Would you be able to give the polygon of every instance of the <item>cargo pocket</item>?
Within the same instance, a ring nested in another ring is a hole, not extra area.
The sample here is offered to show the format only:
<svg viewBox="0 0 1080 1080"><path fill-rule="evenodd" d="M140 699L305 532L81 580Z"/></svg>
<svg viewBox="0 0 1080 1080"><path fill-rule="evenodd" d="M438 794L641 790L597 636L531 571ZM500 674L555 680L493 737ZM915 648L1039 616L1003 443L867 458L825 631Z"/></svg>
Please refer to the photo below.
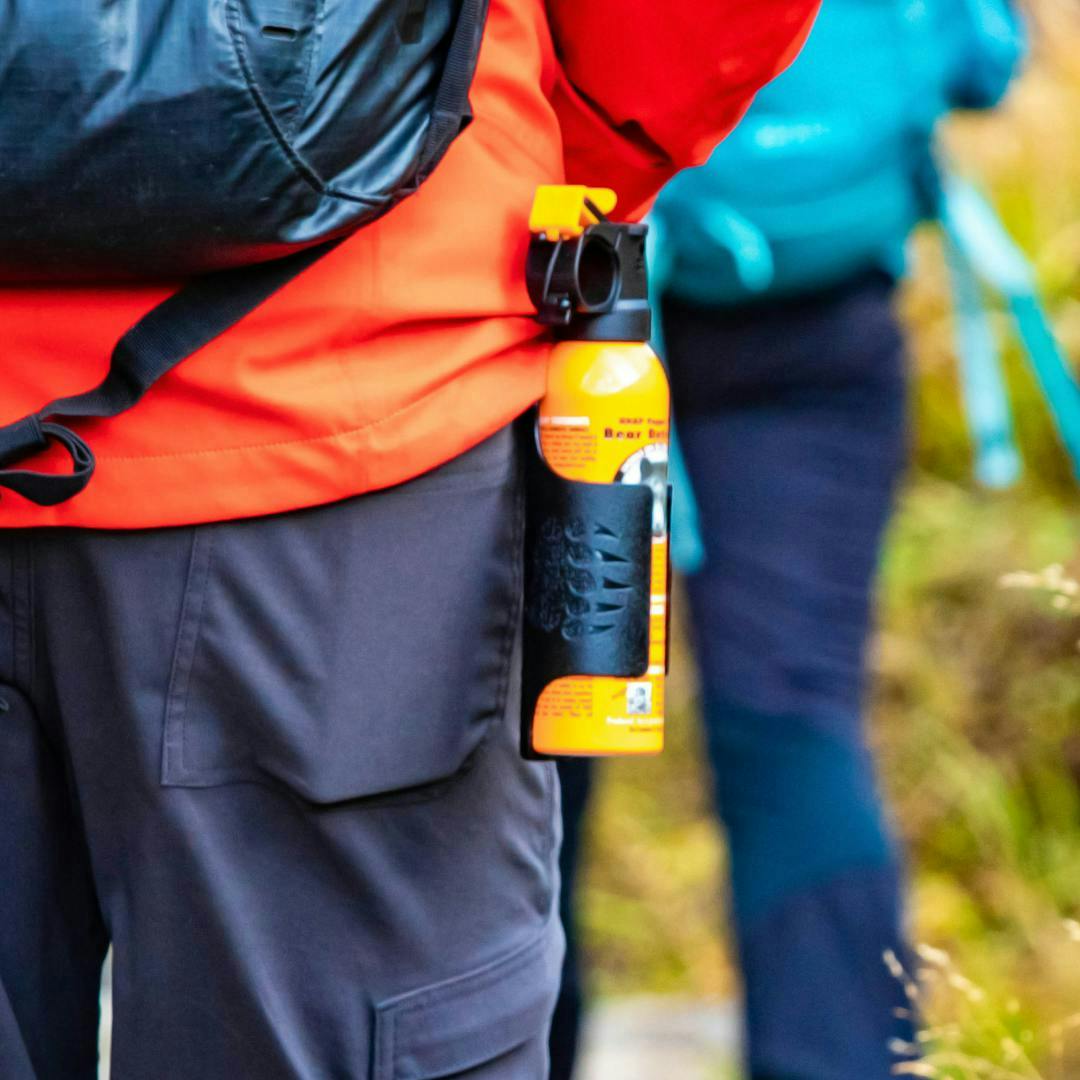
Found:
<svg viewBox="0 0 1080 1080"><path fill-rule="evenodd" d="M462 976L389 999L376 1007L375 1043L373 1080L433 1080L455 1076L495 1061L531 1040L546 1039L547 1029L557 990L563 955L563 939L557 923L553 923L543 936L519 952Z"/></svg>
<svg viewBox="0 0 1080 1080"><path fill-rule="evenodd" d="M505 712L514 635L520 615L521 488L513 433L508 429L442 468L405 485L318 509L195 529L185 598L165 713L162 776L165 785L201 787L240 782L281 784L315 804L368 797L423 796L467 767L492 725Z"/></svg>

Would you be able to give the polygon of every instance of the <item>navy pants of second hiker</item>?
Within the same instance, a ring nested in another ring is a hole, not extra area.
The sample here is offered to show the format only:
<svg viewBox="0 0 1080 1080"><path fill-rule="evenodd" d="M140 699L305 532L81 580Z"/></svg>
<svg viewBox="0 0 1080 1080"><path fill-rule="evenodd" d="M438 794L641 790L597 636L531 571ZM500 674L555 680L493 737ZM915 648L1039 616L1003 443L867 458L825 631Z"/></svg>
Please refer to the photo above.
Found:
<svg viewBox="0 0 1080 1080"><path fill-rule="evenodd" d="M107 945L113 946L112 1080L542 1080L547 1074L547 1035L563 952L557 913L558 785L553 765L521 760L518 734L523 495L516 438L509 428L440 469L393 489L309 510L257 519L136 532L0 529L0 1079L5 1080L96 1080L100 973Z"/></svg>
<svg viewBox="0 0 1080 1080"><path fill-rule="evenodd" d="M885 825L863 736L864 651L870 627L872 585L883 531L906 455L903 343L892 311L892 282L875 274L823 295L730 311L695 308L670 298L662 311L676 420L697 497L707 554L707 566L687 582L716 803L729 839L734 926L745 991L748 1068L753 1080L887 1080L895 1063L890 1040L912 1038L904 994L882 961L886 949L902 953L900 867ZM553 1078L567 1080L574 1057L582 994L573 923L574 883L593 767L586 761L559 762L564 801L563 914L571 939L552 1037Z"/></svg>

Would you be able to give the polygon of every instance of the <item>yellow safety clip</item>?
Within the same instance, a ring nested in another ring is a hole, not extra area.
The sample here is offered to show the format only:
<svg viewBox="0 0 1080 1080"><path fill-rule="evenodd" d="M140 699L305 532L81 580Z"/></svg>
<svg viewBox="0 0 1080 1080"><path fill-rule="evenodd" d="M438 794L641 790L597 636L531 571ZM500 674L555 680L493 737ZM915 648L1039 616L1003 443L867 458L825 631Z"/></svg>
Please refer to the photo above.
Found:
<svg viewBox="0 0 1080 1080"><path fill-rule="evenodd" d="M580 237L587 227L598 224L601 219L595 211L607 216L614 208L618 199L615 192L606 188L589 188L583 185L541 185L537 189L529 221L530 231L552 242Z"/></svg>

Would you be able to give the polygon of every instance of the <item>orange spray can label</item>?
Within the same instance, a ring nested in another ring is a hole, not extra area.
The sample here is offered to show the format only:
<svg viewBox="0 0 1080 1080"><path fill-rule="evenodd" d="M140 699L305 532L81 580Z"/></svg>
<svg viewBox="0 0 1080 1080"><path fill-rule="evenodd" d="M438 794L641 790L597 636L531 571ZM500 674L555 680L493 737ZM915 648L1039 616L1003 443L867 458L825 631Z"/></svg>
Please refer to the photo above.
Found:
<svg viewBox="0 0 1080 1080"><path fill-rule="evenodd" d="M643 484L653 489L648 667L636 678L572 675L554 680L541 694L533 717L532 748L544 755L630 755L659 753L663 747L668 588L667 460L669 425L669 395L665 371L650 347L642 342L566 342L556 345L550 361L547 393L539 408L539 446L549 468L568 479L588 482Z"/></svg>
<svg viewBox="0 0 1080 1080"><path fill-rule="evenodd" d="M549 358L546 394L538 408L537 446L542 457L529 533L534 546L529 565L544 568L526 577L526 692L523 702L523 750L527 755L578 756L655 754L663 749L668 610L668 490L669 390L665 370L651 347L645 249L646 225L612 222L607 216L616 203L613 191L564 185L539 188L532 210L526 281L539 318L559 339ZM561 508L548 517L547 506Z"/></svg>

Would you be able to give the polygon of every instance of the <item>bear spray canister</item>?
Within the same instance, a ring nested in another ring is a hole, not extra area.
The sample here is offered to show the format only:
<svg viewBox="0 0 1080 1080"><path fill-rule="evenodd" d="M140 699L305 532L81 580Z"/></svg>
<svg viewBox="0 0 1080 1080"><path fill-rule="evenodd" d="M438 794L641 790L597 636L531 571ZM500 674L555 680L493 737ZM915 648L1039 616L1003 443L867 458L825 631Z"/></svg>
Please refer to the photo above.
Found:
<svg viewBox="0 0 1080 1080"><path fill-rule="evenodd" d="M649 345L650 325L645 264L645 224L614 224L605 217L616 201L610 191L554 186L539 190L530 223L534 238L529 261L529 286L542 318L560 337L549 358L546 393L537 410L537 443L546 467L563 479L595 485L629 485L648 490L647 541L638 548L647 564L647 585L639 597L647 606L647 648L638 650L638 669L628 675L567 673L546 683L524 723L524 751L538 756L655 754L663 749L669 582L667 457L669 433L669 389L664 367ZM566 638L604 632L607 614L620 606L619 558L582 535L579 546L582 558L572 567L560 633ZM574 574L580 577L582 589L574 590Z"/></svg>

